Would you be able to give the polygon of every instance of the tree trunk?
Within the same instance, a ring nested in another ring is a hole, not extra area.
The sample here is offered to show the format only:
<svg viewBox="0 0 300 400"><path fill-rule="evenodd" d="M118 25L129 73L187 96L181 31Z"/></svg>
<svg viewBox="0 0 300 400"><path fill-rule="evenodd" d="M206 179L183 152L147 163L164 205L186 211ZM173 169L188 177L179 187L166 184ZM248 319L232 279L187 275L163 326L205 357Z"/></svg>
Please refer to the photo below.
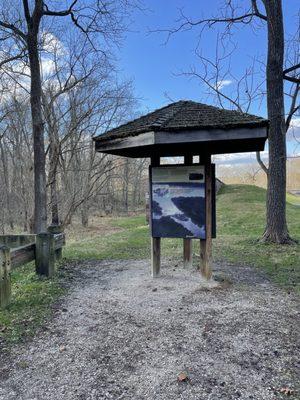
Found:
<svg viewBox="0 0 300 400"><path fill-rule="evenodd" d="M88 206L85 204L83 204L81 211L81 218L82 226L84 227L88 227L89 221L89 213Z"/></svg>
<svg viewBox="0 0 300 400"><path fill-rule="evenodd" d="M3 170L3 174L5 186L4 191L5 189L5 199L8 216L8 222L11 230L13 231L14 229L14 222L12 210L11 206L10 191L10 182L8 168L8 163L6 158L5 151L3 148L2 143L0 143L1 155Z"/></svg>
<svg viewBox="0 0 300 400"><path fill-rule="evenodd" d="M38 51L38 30L36 27L28 32L27 41L30 67L31 77L31 84L30 99L32 119L32 123L34 147L34 197L35 201L34 208L34 230L36 234L47 230L47 207L46 184L45 159L44 138L44 128L42 112L42 105L41 101L42 91L40 68L40 63Z"/></svg>
<svg viewBox="0 0 300 400"><path fill-rule="evenodd" d="M54 154L55 150L56 149L52 149L50 152L50 173L49 171L50 179L50 186L51 208L51 221L52 225L59 225L59 219L58 200L57 179L57 161Z"/></svg>
<svg viewBox="0 0 300 400"><path fill-rule="evenodd" d="M129 204L128 206L128 202L129 192L128 194L129 188L129 162L128 157L125 161L123 177L123 203L125 212L128 214Z"/></svg>
<svg viewBox="0 0 300 400"><path fill-rule="evenodd" d="M270 121L269 134L269 164L268 179L266 223L266 228L263 237L263 241L279 243L286 243L290 242L286 220L286 151L285 128L284 94L283 83L284 38L283 21L281 0L264 0L267 15L268 37L268 53L266 73L267 79L267 95L268 117Z"/></svg>
<svg viewBox="0 0 300 400"><path fill-rule="evenodd" d="M55 124L52 124L50 120L50 114L47 109L46 115L46 119L48 122L48 126L49 132L48 130L49 142L49 176L50 195L51 211L51 221L52 225L59 225L59 218L58 195L57 174L57 170L59 159L59 142L58 135ZM52 110L52 115L54 115L54 110Z"/></svg>

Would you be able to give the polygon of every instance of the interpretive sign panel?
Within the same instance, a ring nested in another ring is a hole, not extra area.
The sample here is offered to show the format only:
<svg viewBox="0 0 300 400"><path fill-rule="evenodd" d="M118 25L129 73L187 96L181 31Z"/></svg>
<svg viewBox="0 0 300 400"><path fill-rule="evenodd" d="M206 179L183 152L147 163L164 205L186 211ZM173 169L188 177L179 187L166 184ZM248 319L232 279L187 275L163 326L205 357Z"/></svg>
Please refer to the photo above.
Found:
<svg viewBox="0 0 300 400"><path fill-rule="evenodd" d="M158 237L181 238L194 238L205 239L205 193L204 166L199 165L187 166L181 166L168 166L152 167L150 170L151 194L151 219L152 237Z"/></svg>

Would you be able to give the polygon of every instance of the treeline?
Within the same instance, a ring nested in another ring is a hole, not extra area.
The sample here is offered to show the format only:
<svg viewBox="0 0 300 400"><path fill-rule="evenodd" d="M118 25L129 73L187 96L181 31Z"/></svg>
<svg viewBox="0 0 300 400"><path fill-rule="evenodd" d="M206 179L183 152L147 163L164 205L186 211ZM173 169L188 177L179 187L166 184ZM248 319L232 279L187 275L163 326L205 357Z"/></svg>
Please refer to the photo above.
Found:
<svg viewBox="0 0 300 400"><path fill-rule="evenodd" d="M97 211L104 214L125 212L140 207L144 201L146 160L118 158L103 154L95 153L91 137L112 124L120 121L131 112L131 102L126 85L117 89L115 93L108 91L105 96L96 90L96 84L90 77L81 81L81 86L62 93L47 88L44 92L47 167L48 221L55 224L60 223L66 225L70 224L74 216L79 216L83 224L87 226L90 214ZM32 231L34 199L33 192L33 144L31 130L30 110L27 97L19 94L2 103L2 112L0 150L0 213L0 226L1 232L20 230ZM125 95L120 98L121 89Z"/></svg>
<svg viewBox="0 0 300 400"><path fill-rule="evenodd" d="M127 83L114 88L110 81L105 88L102 82L101 87L94 72L80 79L80 86L73 79L71 87L54 87L52 78L45 86L43 96L43 105L45 118L46 148L47 161L46 166L47 177L48 219L50 223L69 225L75 215L80 216L84 225L88 224L89 215L96 210L105 213L126 212L130 209L139 207L144 199L145 174L146 160L142 159L131 160L95 153L92 137L114 124L119 123L131 115L133 102L130 93L130 87ZM26 231L31 231L34 202L33 189L33 142L31 132L31 121L28 95L16 93L2 103L1 137L0 144L0 186L1 231L20 229Z"/></svg>

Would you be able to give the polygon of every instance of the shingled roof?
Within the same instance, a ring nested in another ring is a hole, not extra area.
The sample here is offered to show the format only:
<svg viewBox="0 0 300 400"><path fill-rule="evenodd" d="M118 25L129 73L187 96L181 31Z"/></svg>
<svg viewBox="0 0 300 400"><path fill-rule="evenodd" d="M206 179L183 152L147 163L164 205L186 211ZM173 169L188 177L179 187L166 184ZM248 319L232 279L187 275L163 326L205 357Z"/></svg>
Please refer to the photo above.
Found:
<svg viewBox="0 0 300 400"><path fill-rule="evenodd" d="M220 154L263 150L268 133L268 120L252 115L230 110L226 110L192 101L178 101L111 130L94 138L96 151L116 155L130 157L161 157L191 155Z"/></svg>
<svg viewBox="0 0 300 400"><path fill-rule="evenodd" d="M216 107L192 101L178 101L156 110L148 114L122 125L94 138L97 141L106 141L112 139L119 139L138 135L147 132L156 132L160 131L169 132L175 132L193 130L206 130L219 129L226 130L238 128L243 128L268 127L268 120L253 115L232 110L221 109Z"/></svg>

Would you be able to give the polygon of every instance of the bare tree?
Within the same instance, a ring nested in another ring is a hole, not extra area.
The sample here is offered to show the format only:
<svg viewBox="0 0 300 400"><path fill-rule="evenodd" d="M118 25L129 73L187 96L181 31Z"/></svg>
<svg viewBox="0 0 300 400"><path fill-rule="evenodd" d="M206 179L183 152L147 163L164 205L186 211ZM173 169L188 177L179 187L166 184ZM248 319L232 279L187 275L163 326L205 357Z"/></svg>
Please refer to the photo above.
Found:
<svg viewBox="0 0 300 400"><path fill-rule="evenodd" d="M225 29L222 40L227 34L231 41L231 29L235 24L246 25L259 21L267 24L268 40L268 51L265 74L267 90L266 89L268 116L270 121L269 134L269 164L268 169L263 163L258 152L257 159L260 165L267 174L268 178L266 227L263 236L263 241L281 243L290 243L294 242L289 236L286 219L286 131L293 116L300 109L297 100L299 94L300 72L299 51L293 59L293 64L284 68L284 25L281 0L263 0L264 12L260 10L256 0L248 1L248 8L241 12L242 7L238 7L232 0L228 0L220 16L196 20L193 20L182 14L182 21L176 29L167 30L168 36L180 31L199 27L202 33L207 28L211 28L218 24L225 24ZM284 80L294 84L291 96L291 104L287 119L285 121L284 100ZM209 80L201 74L200 78L214 90L220 100L226 96L218 87L219 78L213 86ZM241 111L239 99L230 99L227 95L227 100L234 104ZM299 28L296 34L299 41Z"/></svg>
<svg viewBox="0 0 300 400"><path fill-rule="evenodd" d="M18 2L11 0L0 6L0 39L7 49L18 49L17 53L6 55L0 65L12 63L24 56L28 59L30 80L30 97L34 151L34 171L35 183L34 187L35 199L34 216L35 232L45 231L47 223L46 174L45 139L44 134L44 122L42 104L42 89L41 62L39 52L41 43L42 23L45 18L55 19L63 18L84 35L88 44L96 51L109 54L109 50L97 47L96 42L103 43L101 39L108 40L118 40L124 29L123 19L124 15L124 6L128 7L128 2L118 1L100 1L93 0L89 2L77 0L69 1L66 8L60 9L55 1L34 0L34 1L23 0L21 9Z"/></svg>

